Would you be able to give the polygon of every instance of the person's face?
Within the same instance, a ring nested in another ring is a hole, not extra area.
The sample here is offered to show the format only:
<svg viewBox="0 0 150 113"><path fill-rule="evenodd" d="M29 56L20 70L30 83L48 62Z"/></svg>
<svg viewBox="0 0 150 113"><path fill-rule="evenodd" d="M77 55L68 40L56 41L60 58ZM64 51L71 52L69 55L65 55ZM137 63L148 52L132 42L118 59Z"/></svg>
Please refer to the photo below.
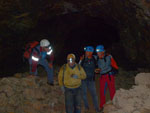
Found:
<svg viewBox="0 0 150 113"><path fill-rule="evenodd" d="M73 67L75 64L75 59L70 59L68 60L67 61L68 65L71 67Z"/></svg>
<svg viewBox="0 0 150 113"><path fill-rule="evenodd" d="M47 52L50 52L48 51L52 50L51 46L46 46L48 47L43 47L43 50Z"/></svg>
<svg viewBox="0 0 150 113"><path fill-rule="evenodd" d="M44 51L48 52L49 50L49 48L47 47L43 47L43 51Z"/></svg>
<svg viewBox="0 0 150 113"><path fill-rule="evenodd" d="M97 52L97 54L100 59L104 57L104 52Z"/></svg>
<svg viewBox="0 0 150 113"><path fill-rule="evenodd" d="M93 52L86 51L85 54L86 57L91 57L93 53Z"/></svg>

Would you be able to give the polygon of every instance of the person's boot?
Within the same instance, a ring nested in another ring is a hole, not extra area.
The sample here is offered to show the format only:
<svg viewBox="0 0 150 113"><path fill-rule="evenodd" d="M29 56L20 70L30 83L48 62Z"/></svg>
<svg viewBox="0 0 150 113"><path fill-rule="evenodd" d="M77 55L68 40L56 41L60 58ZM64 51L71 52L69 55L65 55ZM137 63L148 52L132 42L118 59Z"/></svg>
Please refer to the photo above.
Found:
<svg viewBox="0 0 150 113"><path fill-rule="evenodd" d="M85 108L85 109L84 113L90 113L89 108Z"/></svg>
<svg viewBox="0 0 150 113"><path fill-rule="evenodd" d="M101 109L98 109L97 108L96 113L103 113L103 108L99 108Z"/></svg>
<svg viewBox="0 0 150 113"><path fill-rule="evenodd" d="M47 82L48 85L54 86L54 83Z"/></svg>
<svg viewBox="0 0 150 113"><path fill-rule="evenodd" d="M103 113L103 108L104 110L103 106L101 109L100 107L99 113Z"/></svg>

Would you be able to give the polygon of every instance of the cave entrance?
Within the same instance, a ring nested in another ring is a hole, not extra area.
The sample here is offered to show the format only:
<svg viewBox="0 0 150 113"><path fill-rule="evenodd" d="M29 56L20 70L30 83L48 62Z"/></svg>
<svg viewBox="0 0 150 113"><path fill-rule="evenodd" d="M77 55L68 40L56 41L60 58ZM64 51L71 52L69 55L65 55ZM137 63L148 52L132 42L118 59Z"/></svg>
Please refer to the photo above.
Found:
<svg viewBox="0 0 150 113"><path fill-rule="evenodd" d="M105 49L110 49L113 45L114 44L119 42L119 33L117 27L109 24L111 22L109 21L108 23L108 21L98 17L93 17L87 16L85 17L84 18L79 25L73 28L69 33L65 42L65 46L66 54L72 52L76 53L77 56L80 56L84 51L83 52L84 47L90 45L94 47L94 49L97 45L102 44L105 46ZM73 18L72 22L75 21Z"/></svg>

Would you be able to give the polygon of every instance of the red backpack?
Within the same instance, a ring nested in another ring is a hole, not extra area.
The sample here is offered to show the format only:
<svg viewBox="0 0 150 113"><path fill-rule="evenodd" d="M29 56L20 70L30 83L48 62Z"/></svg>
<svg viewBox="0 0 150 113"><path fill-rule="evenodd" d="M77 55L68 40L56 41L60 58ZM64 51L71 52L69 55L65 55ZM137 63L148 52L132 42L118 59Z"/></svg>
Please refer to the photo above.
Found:
<svg viewBox="0 0 150 113"><path fill-rule="evenodd" d="M25 50L24 55L23 53L24 58L29 59L33 49L34 48L40 43L38 41L34 41L32 42L31 42L27 44L26 43Z"/></svg>
<svg viewBox="0 0 150 113"><path fill-rule="evenodd" d="M111 57L111 62L112 70L114 73L115 74L119 73L118 72L119 67L118 66L116 62L112 56Z"/></svg>

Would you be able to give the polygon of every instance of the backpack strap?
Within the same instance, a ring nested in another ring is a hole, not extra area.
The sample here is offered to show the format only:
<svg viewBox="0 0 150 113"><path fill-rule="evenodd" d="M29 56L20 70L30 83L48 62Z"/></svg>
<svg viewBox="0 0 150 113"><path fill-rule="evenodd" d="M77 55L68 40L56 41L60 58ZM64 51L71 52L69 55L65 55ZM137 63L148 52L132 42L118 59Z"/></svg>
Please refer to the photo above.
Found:
<svg viewBox="0 0 150 113"><path fill-rule="evenodd" d="M63 76L62 81L64 86L64 75L66 68L66 64L64 64L63 67Z"/></svg>
<svg viewBox="0 0 150 113"><path fill-rule="evenodd" d="M97 67L97 58L96 60L94 56L92 56L93 62L94 60L95 68Z"/></svg>
<svg viewBox="0 0 150 113"><path fill-rule="evenodd" d="M76 64L80 72L80 68L81 68L79 64Z"/></svg>
<svg viewBox="0 0 150 113"><path fill-rule="evenodd" d="M92 54L92 59L94 62L96 68L98 59L99 58L95 59L95 58ZM85 56L84 58L81 62L81 66L83 66L85 60Z"/></svg>
<svg viewBox="0 0 150 113"><path fill-rule="evenodd" d="M105 53L104 60L106 63L106 57L110 55L106 54Z"/></svg>
<svg viewBox="0 0 150 113"><path fill-rule="evenodd" d="M39 44L33 48L31 52L32 53L34 49L37 53L39 54L37 55L40 55L40 51L37 47L39 46Z"/></svg>
<svg viewBox="0 0 150 113"><path fill-rule="evenodd" d="M63 75L62 80L64 86L64 77L66 68L66 64L64 64L63 67ZM80 65L80 64L76 64L80 72L81 68ZM81 74L82 73L80 73L80 74Z"/></svg>
<svg viewBox="0 0 150 113"><path fill-rule="evenodd" d="M76 64L79 70L80 76L81 74L80 69L81 71L81 65L80 64Z"/></svg>

